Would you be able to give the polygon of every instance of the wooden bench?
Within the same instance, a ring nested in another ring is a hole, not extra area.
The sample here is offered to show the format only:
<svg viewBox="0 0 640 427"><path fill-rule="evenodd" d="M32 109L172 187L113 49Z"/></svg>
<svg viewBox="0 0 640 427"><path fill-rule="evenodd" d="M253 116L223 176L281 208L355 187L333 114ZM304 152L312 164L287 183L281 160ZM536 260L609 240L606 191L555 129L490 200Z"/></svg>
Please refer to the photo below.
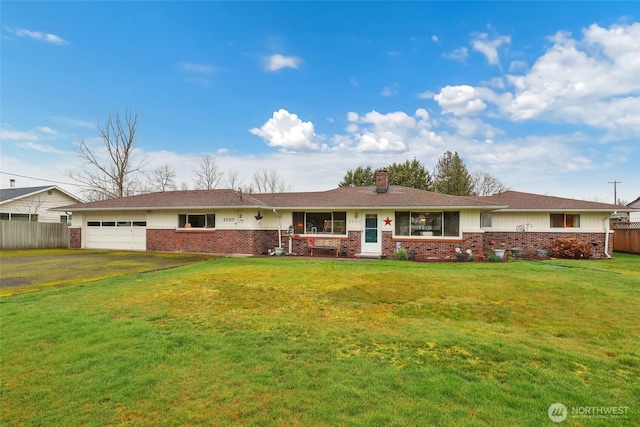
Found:
<svg viewBox="0 0 640 427"><path fill-rule="evenodd" d="M310 255L313 256L314 249L329 250L336 250L336 256L337 258L341 247L341 240L338 238L308 238L307 241L308 247L310 250Z"/></svg>

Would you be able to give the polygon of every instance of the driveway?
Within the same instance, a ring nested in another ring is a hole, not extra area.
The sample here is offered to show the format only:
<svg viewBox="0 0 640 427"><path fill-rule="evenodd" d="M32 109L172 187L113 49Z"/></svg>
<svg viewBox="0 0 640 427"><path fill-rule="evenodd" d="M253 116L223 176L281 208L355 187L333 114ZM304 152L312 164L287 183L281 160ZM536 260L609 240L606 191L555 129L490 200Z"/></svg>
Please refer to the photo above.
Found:
<svg viewBox="0 0 640 427"><path fill-rule="evenodd" d="M214 258L209 255L115 251L65 250L58 249L46 250L26 250L4 251L0 252L0 296L4 296L56 287L76 284L108 278L175 267Z"/></svg>

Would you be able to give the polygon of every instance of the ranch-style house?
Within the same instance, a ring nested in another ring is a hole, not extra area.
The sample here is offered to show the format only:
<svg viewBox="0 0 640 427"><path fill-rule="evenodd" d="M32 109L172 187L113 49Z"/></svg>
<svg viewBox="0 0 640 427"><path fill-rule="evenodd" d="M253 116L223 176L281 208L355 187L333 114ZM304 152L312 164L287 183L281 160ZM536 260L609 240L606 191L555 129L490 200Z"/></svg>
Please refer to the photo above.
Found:
<svg viewBox="0 0 640 427"><path fill-rule="evenodd" d="M509 191L486 197L453 196L388 184L386 171L377 171L376 186L338 188L326 191L261 194L250 194L228 189L160 192L64 206L55 209L72 213L72 224L69 229L71 248L109 249L224 254L265 255L273 252L320 256L365 257L391 257L398 248L404 248L420 260L455 259L456 248L481 256L495 249L522 248L525 253L535 253L537 249L548 249L554 239L561 237L576 237L593 245L595 257L607 257L613 252L612 231L609 226L611 216L631 209L623 206Z"/></svg>

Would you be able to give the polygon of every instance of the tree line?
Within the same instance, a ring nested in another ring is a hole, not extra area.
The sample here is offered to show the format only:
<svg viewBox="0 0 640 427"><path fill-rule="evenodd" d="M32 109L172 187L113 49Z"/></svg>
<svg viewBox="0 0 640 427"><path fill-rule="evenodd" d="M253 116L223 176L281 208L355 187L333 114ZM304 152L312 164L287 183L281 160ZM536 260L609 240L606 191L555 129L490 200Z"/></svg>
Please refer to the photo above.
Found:
<svg viewBox="0 0 640 427"><path fill-rule="evenodd" d="M189 183L183 182L178 185L176 169L168 163L147 172L148 160L136 158L135 151L137 139L138 113L126 110L122 116L118 112L109 115L105 122L96 124L103 145L100 149L89 146L83 138L76 143L76 151L83 164L76 170L67 172L68 176L75 181L89 201L100 200L146 193L190 189ZM488 173L478 171L470 173L457 152L446 151L439 160L431 174L418 159L408 160L403 163L394 163L385 167L390 184L454 195L488 195L507 189L506 185ZM286 185L276 170L264 169L254 172L251 182L247 184L240 183L239 170L222 171L211 155L204 155L193 169L194 179L191 188L208 190L219 188L241 189L249 193L273 193L291 191L291 187ZM346 172L339 186L364 186L375 185L375 171L371 166L361 167Z"/></svg>
<svg viewBox="0 0 640 427"><path fill-rule="evenodd" d="M457 152L446 151L439 159L432 173L419 161L415 158L401 163L394 163L383 168L387 171L389 184L454 195L467 196L481 196L494 194L509 189L504 183L489 173L481 171L469 172L464 162ZM340 187L355 186L366 186L375 185L375 177L376 171L371 165L364 167L360 166L353 170L349 170L339 184Z"/></svg>

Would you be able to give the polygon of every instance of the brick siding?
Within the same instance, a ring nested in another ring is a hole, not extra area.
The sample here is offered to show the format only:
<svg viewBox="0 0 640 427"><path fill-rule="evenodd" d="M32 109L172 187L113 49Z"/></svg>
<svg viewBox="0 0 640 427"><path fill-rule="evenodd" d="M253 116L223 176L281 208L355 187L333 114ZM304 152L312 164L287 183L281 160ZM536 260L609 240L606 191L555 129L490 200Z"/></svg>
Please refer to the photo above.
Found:
<svg viewBox="0 0 640 427"><path fill-rule="evenodd" d="M491 252L495 249L510 249L514 247L521 247L524 251L524 255L535 255L537 249L550 249L554 240L558 238L576 238L582 241L590 243L595 246L594 255L595 258L601 258L605 256L605 234L601 233L545 232L485 232L484 237L483 253L487 253ZM613 239L610 235L608 253L612 255L613 249Z"/></svg>
<svg viewBox="0 0 640 427"><path fill-rule="evenodd" d="M418 261L456 259L456 254L455 249L459 248L464 251L470 248L476 257L483 253L483 233L463 233L462 239L454 239L456 238L437 240L415 239L404 239L400 237L393 238L391 232L383 232L383 254L392 258L399 242L401 248L406 250L415 256Z"/></svg>
<svg viewBox="0 0 640 427"><path fill-rule="evenodd" d="M398 243L420 261L435 260L454 260L456 254L455 249L459 246L463 251L469 248L478 259L496 249L510 249L514 247L523 247L525 255L536 255L536 249L549 249L554 239L561 237L574 237L590 243L595 243L595 257L599 258L604 257L605 234L600 233L489 232L481 233L463 233L462 239L408 239L400 237L394 237L391 231L382 231L382 253L389 258L393 257ZM147 229L147 250L152 251L179 252L196 252L222 254L264 255L278 245L278 230L169 230ZM348 236L340 238L341 242L340 255L345 254L349 257L354 257L361 252L362 231L349 231ZM292 239L292 252L301 255L308 256L310 252L308 248L307 237L295 236ZM70 229L70 248L80 248L81 229ZM282 244L285 252L289 252L289 237L283 233ZM613 252L613 236L609 240L609 254ZM317 256L330 256L329 252L317 251Z"/></svg>
<svg viewBox="0 0 640 427"><path fill-rule="evenodd" d="M147 229L147 250L152 251L177 252L189 252L223 254L235 254L262 255L266 254L268 249L276 247L278 242L276 230L177 230Z"/></svg>
<svg viewBox="0 0 640 427"><path fill-rule="evenodd" d="M69 248L74 249L79 249L82 247L81 242L82 229L80 228L69 228Z"/></svg>

